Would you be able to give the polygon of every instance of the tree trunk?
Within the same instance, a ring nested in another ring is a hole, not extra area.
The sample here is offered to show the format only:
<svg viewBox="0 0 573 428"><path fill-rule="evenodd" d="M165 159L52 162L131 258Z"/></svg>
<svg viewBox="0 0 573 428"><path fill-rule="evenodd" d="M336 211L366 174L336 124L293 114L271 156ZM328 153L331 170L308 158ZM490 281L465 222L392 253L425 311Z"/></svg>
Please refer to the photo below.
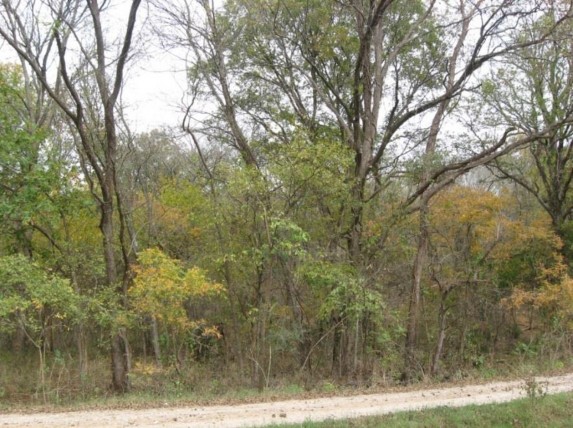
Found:
<svg viewBox="0 0 573 428"><path fill-rule="evenodd" d="M431 376L435 376L437 374L442 353L446 330L446 323L447 311L446 300L450 290L445 290L441 295L440 305L438 317L438 335L435 352L433 356L430 371Z"/></svg>
<svg viewBox="0 0 573 428"><path fill-rule="evenodd" d="M113 182L107 182L107 189L102 184L102 191L104 195L104 201L101 205L101 217L100 228L102 233L105 265L106 273L106 279L109 286L115 286L118 294L123 304L125 299L125 291L122 284L117 284L118 275L114 247L113 206ZM127 342L120 332L113 332L111 339L111 346L112 388L115 392L124 393L129 390L129 382L128 375L129 371L128 356L129 352Z"/></svg>
<svg viewBox="0 0 573 428"><path fill-rule="evenodd" d="M407 325L404 367L402 377L404 381L410 381L415 373L417 366L417 362L415 354L417 341L421 294L421 285L423 273L423 269L426 263L429 237L428 232L428 207L427 202L423 200L419 215L420 226L416 256L413 268L413 277L411 289Z"/></svg>
<svg viewBox="0 0 573 428"><path fill-rule="evenodd" d="M12 351L17 354L21 353L23 349L25 342L26 337L26 333L23 326L23 323L17 322L15 330L12 339ZM23 318L25 315L18 310L14 314L16 318Z"/></svg>
<svg viewBox="0 0 573 428"><path fill-rule="evenodd" d="M128 374L129 370L128 363L128 353L126 344L122 332L117 332L111 337L112 359L112 387L115 392L125 393L129 391L129 381Z"/></svg>
<svg viewBox="0 0 573 428"><path fill-rule="evenodd" d="M350 229L348 236L348 246L351 262L358 267L360 262L361 255L362 226L364 210L364 200L363 202L364 193L365 179L361 177L356 179L357 181L352 190L351 222Z"/></svg>
<svg viewBox="0 0 573 428"><path fill-rule="evenodd" d="M430 194L423 192L420 197L419 230L418 245L413 270L413 278L410 299L407 327L405 358L405 366L402 378L406 381L410 380L417 365L415 354L418 330L418 321L420 309L421 289L422 276L427 257L429 240L429 227L428 222ZM437 104L437 110L433 118L425 148L422 176L422 182L427 182L430 177L432 166L432 158L436 152L437 140L446 111L451 99L447 97ZM447 72L445 81L447 93L453 93L456 87L457 63L467 36L472 14L465 10L464 2L460 2L459 11L462 18L462 28L456 43L449 58Z"/></svg>
<svg viewBox="0 0 573 428"><path fill-rule="evenodd" d="M155 317L151 317L150 324L152 345L154 354L154 358L156 366L160 368L162 367L161 357L161 353L159 339L158 326L157 321Z"/></svg>
<svg viewBox="0 0 573 428"><path fill-rule="evenodd" d="M86 378L88 367L88 357L87 346L85 337L84 328L83 324L79 324L81 325L76 326L74 331L75 335L77 349L78 355L78 368L80 381L83 386L83 383Z"/></svg>
<svg viewBox="0 0 573 428"><path fill-rule="evenodd" d="M333 317L332 322L335 326L334 328L332 350L332 359L331 374L340 377L341 375L341 361L340 363L341 355L341 350L342 328L342 323L340 317Z"/></svg>

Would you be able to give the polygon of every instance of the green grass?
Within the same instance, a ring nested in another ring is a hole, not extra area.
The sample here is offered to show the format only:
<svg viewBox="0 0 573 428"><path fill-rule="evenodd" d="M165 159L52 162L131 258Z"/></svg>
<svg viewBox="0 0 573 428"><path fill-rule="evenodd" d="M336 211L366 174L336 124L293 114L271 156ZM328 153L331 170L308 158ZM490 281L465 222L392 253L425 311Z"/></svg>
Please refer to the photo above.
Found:
<svg viewBox="0 0 573 428"><path fill-rule="evenodd" d="M337 428L356 427L363 427L372 428L376 427L393 428L402 427L406 428L419 427L429 428L434 427L529 427L533 428L542 427L573 427L573 393L564 393L548 396L540 397L533 399L528 398L502 404L478 405L456 408L439 408L415 412L406 412L374 417L335 421L331 420L323 422L307 422L302 424L288 425L272 425L272 427Z"/></svg>

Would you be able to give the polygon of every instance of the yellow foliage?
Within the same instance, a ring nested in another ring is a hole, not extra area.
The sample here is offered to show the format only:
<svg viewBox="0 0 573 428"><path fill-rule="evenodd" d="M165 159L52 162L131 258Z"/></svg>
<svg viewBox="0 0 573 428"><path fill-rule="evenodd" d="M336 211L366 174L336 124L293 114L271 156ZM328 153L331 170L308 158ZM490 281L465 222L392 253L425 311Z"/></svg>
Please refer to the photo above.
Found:
<svg viewBox="0 0 573 428"><path fill-rule="evenodd" d="M516 215L519 209L514 198L508 194L498 194L470 187L453 186L435 197L430 209L431 252L432 258L432 280L445 289L471 281L477 284L495 284L495 281L505 281L504 285L514 287L510 296L502 300L501 305L507 309L544 308L555 307L567 301L573 302L573 295L568 295L572 286L566 274L566 267L558 262L558 252L562 245L558 236L553 232L549 218L544 214L530 213L526 216ZM537 261L538 266L533 266L523 259L523 253ZM561 306L558 312L563 316L567 311ZM515 278L517 283L511 283L511 278ZM518 285L520 281L528 284Z"/></svg>
<svg viewBox="0 0 573 428"><path fill-rule="evenodd" d="M153 316L159 321L170 327L177 329L189 328L193 325L186 312L184 304L195 298L224 296L225 290L221 284L210 282L206 277L205 272L198 268L185 269L180 261L170 258L158 249L148 249L141 252L139 256L139 264L134 267L135 277L134 283L129 292L134 310L138 313Z"/></svg>
<svg viewBox="0 0 573 428"><path fill-rule="evenodd" d="M468 241L472 253L482 252L489 244L497 239L505 221L502 211L505 201L500 197L490 192L462 186L455 186L438 195L431 208L431 222L433 229L437 232L433 240L436 244L451 247L463 237Z"/></svg>
<svg viewBox="0 0 573 428"><path fill-rule="evenodd" d="M514 254L516 249L525 248L533 242L540 242L553 251L560 248L562 244L557 235L553 231L548 217L538 215L530 219L517 218L510 213L515 202L509 195L498 195L491 192L464 186L453 186L437 196L431 207L431 224L435 233L431 240L439 246L452 247L466 239L469 246L471 256L478 256L488 252L490 258L500 261L509 258Z"/></svg>
<svg viewBox="0 0 573 428"><path fill-rule="evenodd" d="M216 283L211 283L206 279L204 271L196 267L188 270L187 271L183 280L186 284L186 288L192 292L194 296L200 297L207 296L217 296L225 293L225 289L223 285Z"/></svg>
<svg viewBox="0 0 573 428"><path fill-rule="evenodd" d="M549 309L556 314L562 319L571 320L573 316L573 279L569 276L566 265L563 261L560 255L558 261L553 267L541 269L542 287L537 295L535 304L539 307Z"/></svg>
<svg viewBox="0 0 573 428"><path fill-rule="evenodd" d="M201 336L205 338L211 337L219 340L223 338L223 336L220 330L215 326L205 326L201 335Z"/></svg>
<svg viewBox="0 0 573 428"><path fill-rule="evenodd" d="M149 205L154 214L154 223L159 233L172 240L194 240L201 239L205 233L205 229L212 220L209 216L208 203L199 189L192 184L176 180L162 180L160 184L159 195L151 201L146 201L142 200L142 206Z"/></svg>
<svg viewBox="0 0 573 428"><path fill-rule="evenodd" d="M507 309L516 309L521 308L527 305L533 305L536 299L536 293L532 291L527 291L520 288L515 288L510 296L505 298L501 300L501 305Z"/></svg>
<svg viewBox="0 0 573 428"><path fill-rule="evenodd" d="M161 369L155 364L149 363L145 363L140 361L136 361L132 370L132 371L137 374L148 375L152 375L157 373L161 371Z"/></svg>
<svg viewBox="0 0 573 428"><path fill-rule="evenodd" d="M532 306L538 309L543 310L550 316L556 315L561 320L565 322L569 329L573 329L573 279L569 275L565 264L561 255L555 252L554 256L556 261L552 266L539 266L540 273L538 279L539 287L533 290L526 291L521 288L515 288L512 292L511 296L503 300L502 303L505 307L518 310L528 306Z"/></svg>

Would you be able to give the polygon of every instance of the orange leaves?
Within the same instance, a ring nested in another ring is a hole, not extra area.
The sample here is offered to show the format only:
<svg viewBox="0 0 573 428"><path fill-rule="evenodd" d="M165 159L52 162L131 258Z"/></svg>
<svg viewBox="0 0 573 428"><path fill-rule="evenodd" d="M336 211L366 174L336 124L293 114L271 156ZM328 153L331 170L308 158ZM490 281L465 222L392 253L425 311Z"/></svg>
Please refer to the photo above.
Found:
<svg viewBox="0 0 573 428"><path fill-rule="evenodd" d="M558 237L552 232L550 220L545 216L539 215L527 216L517 215L516 201L508 195L504 194L499 195L492 192L469 187L455 186L437 195L431 208L431 222L434 233L433 241L439 246L459 247L463 240L470 257L486 257L499 261L508 259L517 252L534 245L549 249L550 252L560 248L561 243Z"/></svg>
<svg viewBox="0 0 573 428"><path fill-rule="evenodd" d="M443 239L448 240L456 239L456 235L461 233L470 234L476 239L482 241L488 241L495 240L504 219L501 213L504 202L502 198L490 192L468 187L455 186L439 194L431 208L431 221L434 228Z"/></svg>
<svg viewBox="0 0 573 428"><path fill-rule="evenodd" d="M573 303L573 298L567 298L565 269L557 263L561 241L552 230L550 220L541 212L523 212L517 200L508 194L499 194L470 187L454 186L436 196L431 206L430 223L432 264L431 269L432 280L443 290L449 290L456 285L471 284L498 288L504 294L512 294L501 301L504 309L545 308L567 300Z"/></svg>
<svg viewBox="0 0 573 428"><path fill-rule="evenodd" d="M537 293L533 291L527 291L521 288L515 288L510 296L501 300L501 305L507 309L518 309L527 306L534 305L537 297Z"/></svg>
<svg viewBox="0 0 573 428"><path fill-rule="evenodd" d="M551 309L561 320L565 321L568 329L573 330L573 280L566 272L561 278L559 282L551 284L547 284L537 296L537 304L541 307Z"/></svg>
<svg viewBox="0 0 573 428"><path fill-rule="evenodd" d="M573 280L570 276L562 255L558 253L559 245L547 259L538 261L537 268L538 275L531 283L521 284L512 290L512 294L501 302L504 307L518 311L533 307L548 320L555 317L569 329L573 329Z"/></svg>
<svg viewBox="0 0 573 428"><path fill-rule="evenodd" d="M498 251L503 242L508 239L507 232L507 223L511 221L503 211L506 201L494 193L470 187L454 186L437 195L431 206L430 215L430 233L432 257L432 278L440 287L446 290L463 283L481 283L492 280L485 263L498 256Z"/></svg>

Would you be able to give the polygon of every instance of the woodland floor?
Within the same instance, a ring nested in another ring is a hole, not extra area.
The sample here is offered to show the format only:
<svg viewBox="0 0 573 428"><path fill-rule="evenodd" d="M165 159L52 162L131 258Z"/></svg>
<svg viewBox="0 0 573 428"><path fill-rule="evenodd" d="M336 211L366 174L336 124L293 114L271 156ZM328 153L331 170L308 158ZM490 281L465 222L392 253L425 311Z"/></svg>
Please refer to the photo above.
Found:
<svg viewBox="0 0 573 428"><path fill-rule="evenodd" d="M345 419L357 417L444 406L456 407L472 404L480 404L509 401L525 396L535 388L549 394L573 390L573 373L565 375L530 379L528 384L525 380L428 389L402 392L270 402L234 405L200 406L192 406L172 408L153 408L141 410L116 410L21 414L16 413L0 414L0 428L9 427L131 427L248 427L282 423L300 423L306 421L318 421L332 419Z"/></svg>

